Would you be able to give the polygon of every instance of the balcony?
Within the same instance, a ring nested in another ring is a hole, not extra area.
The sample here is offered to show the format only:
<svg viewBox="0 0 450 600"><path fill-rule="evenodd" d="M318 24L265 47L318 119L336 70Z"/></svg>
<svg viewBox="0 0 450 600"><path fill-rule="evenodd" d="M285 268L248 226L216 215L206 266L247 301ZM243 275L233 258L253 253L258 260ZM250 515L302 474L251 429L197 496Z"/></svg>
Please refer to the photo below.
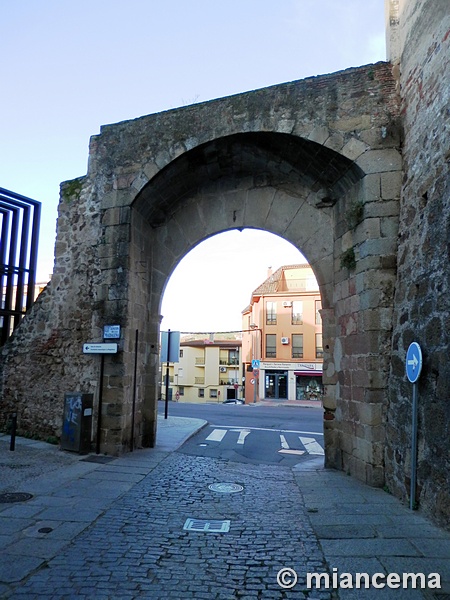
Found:
<svg viewBox="0 0 450 600"><path fill-rule="evenodd" d="M195 377L195 384L204 385L205 383L205 378L203 377Z"/></svg>
<svg viewBox="0 0 450 600"><path fill-rule="evenodd" d="M205 358L203 357L196 357L195 360L195 365L198 366L205 366Z"/></svg>

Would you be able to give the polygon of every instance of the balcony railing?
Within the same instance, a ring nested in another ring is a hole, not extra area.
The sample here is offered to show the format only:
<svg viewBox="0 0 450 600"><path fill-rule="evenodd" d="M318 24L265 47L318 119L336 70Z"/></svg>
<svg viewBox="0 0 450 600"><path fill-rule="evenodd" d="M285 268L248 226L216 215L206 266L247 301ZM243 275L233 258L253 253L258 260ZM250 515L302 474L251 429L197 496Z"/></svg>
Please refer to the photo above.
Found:
<svg viewBox="0 0 450 600"><path fill-rule="evenodd" d="M205 364L205 358L203 357L200 358L198 357L195 358L195 363L196 365L200 365L204 366Z"/></svg>
<svg viewBox="0 0 450 600"><path fill-rule="evenodd" d="M202 384L202 386L205 382L205 378L203 377L195 377L195 384Z"/></svg>

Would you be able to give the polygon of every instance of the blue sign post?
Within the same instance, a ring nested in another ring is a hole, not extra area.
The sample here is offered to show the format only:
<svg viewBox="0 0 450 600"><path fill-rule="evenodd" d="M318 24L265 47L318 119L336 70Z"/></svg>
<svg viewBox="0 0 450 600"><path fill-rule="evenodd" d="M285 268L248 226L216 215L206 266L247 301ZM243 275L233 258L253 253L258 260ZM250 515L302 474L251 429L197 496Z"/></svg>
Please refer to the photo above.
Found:
<svg viewBox="0 0 450 600"><path fill-rule="evenodd" d="M417 471L417 441L418 419L417 384L422 368L422 354L421 349L418 343L412 342L407 350L406 359L406 375L408 379L413 385L412 410L412 429L411 452L411 474L410 497L410 509L415 510L416 479Z"/></svg>
<svg viewBox="0 0 450 600"><path fill-rule="evenodd" d="M407 352L406 359L406 374L408 379L412 384L416 383L420 375L422 367L422 354L421 349L418 343L412 342L409 347Z"/></svg>

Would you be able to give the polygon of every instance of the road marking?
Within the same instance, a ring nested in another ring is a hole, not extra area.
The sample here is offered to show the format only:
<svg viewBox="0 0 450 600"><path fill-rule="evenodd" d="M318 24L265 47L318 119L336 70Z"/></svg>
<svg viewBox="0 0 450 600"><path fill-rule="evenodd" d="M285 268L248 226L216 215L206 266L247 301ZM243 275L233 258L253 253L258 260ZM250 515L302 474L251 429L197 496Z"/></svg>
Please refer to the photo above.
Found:
<svg viewBox="0 0 450 600"><path fill-rule="evenodd" d="M214 429L210 435L206 438L206 440L211 441L217 441L219 442L223 439L227 432L227 430L215 429Z"/></svg>
<svg viewBox="0 0 450 600"><path fill-rule="evenodd" d="M281 448L284 449L289 449L289 446L284 435L280 434Z"/></svg>
<svg viewBox="0 0 450 600"><path fill-rule="evenodd" d="M249 430L241 430L239 434L239 437L237 441L237 444L241 444L242 446L245 442L245 438L251 433Z"/></svg>
<svg viewBox="0 0 450 600"><path fill-rule="evenodd" d="M305 437L299 436L299 438L301 442L304 446L308 454L313 455L324 455L324 451L322 447L318 444L314 438Z"/></svg>
<svg viewBox="0 0 450 600"><path fill-rule="evenodd" d="M306 431L294 430L287 430L283 429L281 430L272 428L252 427L248 427L225 425L210 425L213 427L220 428L224 428L228 430L235 430L242 431L240 430L261 431L268 431L282 433L286 433L303 434L315 436L323 436L323 432Z"/></svg>
<svg viewBox="0 0 450 600"><path fill-rule="evenodd" d="M324 450L316 440L312 437L298 436L301 442L305 448L305 450L300 450L290 449L289 445L284 435L280 433L279 436L280 437L281 449L277 452L285 454L292 454L301 455L307 453L311 455L324 455ZM236 443L243 446L247 437L253 430L260 431L269 431L274 432L281 431L265 428L250 428L227 427L217 426L208 436L205 441L210 441L221 442L228 431L240 432ZM286 430L280 430L286 433L308 433ZM314 433L314 435L319 435L321 434Z"/></svg>

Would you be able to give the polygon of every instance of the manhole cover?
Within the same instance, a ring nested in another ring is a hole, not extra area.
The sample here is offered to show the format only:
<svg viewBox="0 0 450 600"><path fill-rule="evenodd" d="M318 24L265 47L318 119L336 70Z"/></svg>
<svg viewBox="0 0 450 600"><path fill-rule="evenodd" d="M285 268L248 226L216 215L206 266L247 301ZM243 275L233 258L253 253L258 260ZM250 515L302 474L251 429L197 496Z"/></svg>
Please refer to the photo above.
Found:
<svg viewBox="0 0 450 600"><path fill-rule="evenodd" d="M211 484L208 486L210 490L221 493L233 493L240 492L244 489L241 485L233 483L214 483L216 484Z"/></svg>
<svg viewBox="0 0 450 600"><path fill-rule="evenodd" d="M0 494L0 503L13 503L26 501L32 498L32 494L19 492L13 493L15 492L11 492L9 493L4 493Z"/></svg>
<svg viewBox="0 0 450 600"><path fill-rule="evenodd" d="M216 533L222 533L229 532L230 528L230 520L209 520L188 518L185 523L183 529L189 531L205 532Z"/></svg>

